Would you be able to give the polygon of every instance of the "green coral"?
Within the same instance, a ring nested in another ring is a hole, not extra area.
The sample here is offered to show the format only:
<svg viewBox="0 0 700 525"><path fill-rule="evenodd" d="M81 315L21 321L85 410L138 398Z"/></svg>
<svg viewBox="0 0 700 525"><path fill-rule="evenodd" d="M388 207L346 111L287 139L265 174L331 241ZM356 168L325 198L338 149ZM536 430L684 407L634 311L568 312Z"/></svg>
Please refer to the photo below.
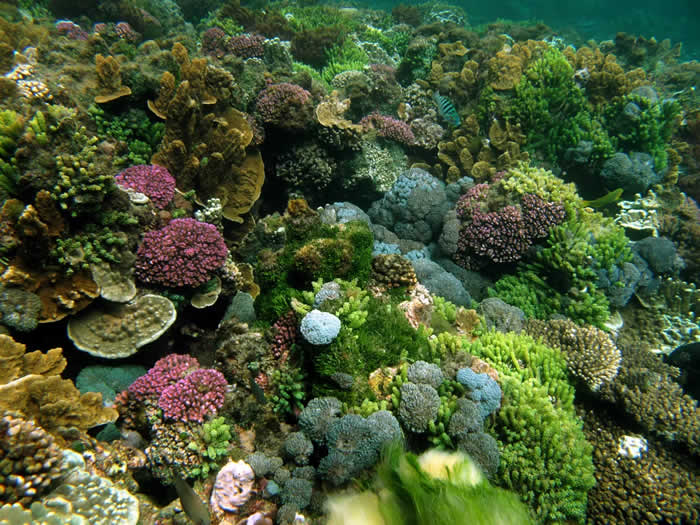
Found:
<svg viewBox="0 0 700 525"><path fill-rule="evenodd" d="M604 131L601 127L593 124L593 119L588 111L585 93L575 84L573 68L561 51L552 48L547 50L527 68L515 90L515 99L512 106L512 117L522 125L528 136L528 147L543 153L551 161L557 161L567 149L576 145L582 140L594 135L598 144L597 150L605 151L606 147L600 144L605 142L601 135Z"/></svg>
<svg viewBox="0 0 700 525"><path fill-rule="evenodd" d="M100 172L95 162L97 158L97 148L98 136L88 136L85 127L80 127L73 137L75 153L63 153L56 158L56 167L58 171L58 180L53 189L52 196L57 202L60 208L74 218L95 213L99 211L108 194L116 188L113 175Z"/></svg>
<svg viewBox="0 0 700 525"><path fill-rule="evenodd" d="M298 232L293 224L287 224L287 242L282 252L268 260L265 252L261 253L260 261L255 270L256 279L261 288L261 293L256 299L256 310L259 318L273 321L290 310L292 298L300 298L301 291L314 281L318 280L329 281L339 277L350 275L357 281L357 286L364 287L368 282L371 271L373 235L367 224L360 221L350 221L341 227L324 225L300 228ZM319 256L317 265L311 266L307 263L313 260L312 256ZM296 255L305 253L304 248L307 256L300 260Z"/></svg>
<svg viewBox="0 0 700 525"><path fill-rule="evenodd" d="M0 198L3 200L8 198L17 194L19 175L14 157L18 142L24 130L24 118L13 110L5 110L0 112Z"/></svg>
<svg viewBox="0 0 700 525"><path fill-rule="evenodd" d="M327 53L327 64L321 72L322 79L329 84L337 74L347 71L362 71L369 63L369 57L365 52L350 40L345 40L341 45L332 47Z"/></svg>
<svg viewBox="0 0 700 525"><path fill-rule="evenodd" d="M270 398L274 412L284 415L292 415L299 411L303 408L304 401L306 397L304 381L305 377L304 373L299 369L289 369L285 370L275 369L270 376L271 383L275 392Z"/></svg>
<svg viewBox="0 0 700 525"><path fill-rule="evenodd" d="M582 425L573 408L574 389L568 381L566 363L560 352L537 342L529 336L489 331L469 346L469 352L487 361L498 371L504 399L501 409L497 412L490 431L500 442L501 461L498 473L498 482L503 486L518 492L534 513L538 523L567 522L583 523L586 515L587 493L595 483L593 473L592 448L583 435Z"/></svg>
<svg viewBox="0 0 700 525"><path fill-rule="evenodd" d="M664 171L668 164L668 156L665 147L680 124L681 104L675 100L654 100L638 94L628 94L618 101L610 105L605 112L609 131L614 138L618 147L627 151L640 151L649 153L654 159L654 169L660 173Z"/></svg>
<svg viewBox="0 0 700 525"><path fill-rule="evenodd" d="M227 457L229 445L232 437L230 429L230 425L226 424L224 417L218 417L202 425L200 434L201 440L198 442L192 441L188 443L187 448L193 452L197 452L202 456L202 461L200 465L191 469L188 471L189 477L199 477L206 478L210 472L216 471L222 460Z"/></svg>
<svg viewBox="0 0 700 525"><path fill-rule="evenodd" d="M555 175L549 170L522 162L508 170L507 175L500 183L507 192L522 196L526 194L533 194L548 202L554 202L561 203L569 216L583 206L582 201L577 192L576 187L573 183L567 183Z"/></svg>
<svg viewBox="0 0 700 525"><path fill-rule="evenodd" d="M122 235L116 235L114 231L108 227L99 228L96 224L88 224L83 232L72 237L60 238L56 239L56 245L51 254L54 259L63 267L66 274L70 275L76 271L83 270L88 270L91 264L98 264L102 262L120 263L119 251L127 245L127 239Z"/></svg>
<svg viewBox="0 0 700 525"><path fill-rule="evenodd" d="M95 123L99 136L108 136L127 145L127 151L115 159L114 164L120 166L143 164L150 164L150 159L160 145L166 126L161 122L151 122L144 110L132 109L120 116L109 115L100 107L93 105L87 110Z"/></svg>

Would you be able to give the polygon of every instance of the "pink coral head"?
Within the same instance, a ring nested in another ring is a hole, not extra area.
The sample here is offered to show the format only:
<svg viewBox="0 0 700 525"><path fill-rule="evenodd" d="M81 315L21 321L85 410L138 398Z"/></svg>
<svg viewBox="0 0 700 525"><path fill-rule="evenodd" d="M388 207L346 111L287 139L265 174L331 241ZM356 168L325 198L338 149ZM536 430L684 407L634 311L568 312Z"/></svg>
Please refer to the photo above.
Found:
<svg viewBox="0 0 700 525"><path fill-rule="evenodd" d="M163 229L147 232L144 236L142 243L138 248L135 269L136 276L143 282L173 287L196 287L210 280L210 273L224 265L228 251L222 235L213 225L190 218L171 220Z"/></svg>
<svg viewBox="0 0 700 525"><path fill-rule="evenodd" d="M191 421L202 423L206 417L215 415L224 403L228 385L223 375L219 371L212 369L196 369L187 376L164 389L158 401L158 405L163 411L163 415L167 418L186 422Z"/></svg>
<svg viewBox="0 0 700 525"><path fill-rule="evenodd" d="M144 401L149 400L156 401L160 396L165 388L175 383L186 376L193 371L199 368L199 363L197 359L188 355L178 354L171 354L158 360L150 370L144 375L136 379L128 388L129 394L139 401Z"/></svg>
<svg viewBox="0 0 700 525"><path fill-rule="evenodd" d="M162 209L166 207L172 199L175 193L176 181L166 168L158 165L138 165L127 168L115 176L115 182L122 188L134 190L147 196L157 208Z"/></svg>

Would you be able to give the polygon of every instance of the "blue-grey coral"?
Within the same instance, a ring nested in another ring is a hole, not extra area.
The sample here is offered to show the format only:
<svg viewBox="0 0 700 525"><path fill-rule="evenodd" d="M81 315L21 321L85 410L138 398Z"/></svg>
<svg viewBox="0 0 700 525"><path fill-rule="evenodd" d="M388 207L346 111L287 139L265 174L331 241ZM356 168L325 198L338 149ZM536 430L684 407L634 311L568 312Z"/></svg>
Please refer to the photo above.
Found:
<svg viewBox="0 0 700 525"><path fill-rule="evenodd" d="M477 403L482 417L484 418L493 413L500 407L502 393L500 387L497 382L486 373L477 373L469 368L462 368L457 373L456 380L467 389L467 396L472 400Z"/></svg>
<svg viewBox="0 0 700 525"><path fill-rule="evenodd" d="M245 461L253 470L257 477L261 477L273 474L283 465L283 460L276 456L269 456L261 452L255 452L246 457Z"/></svg>
<svg viewBox="0 0 700 525"><path fill-rule="evenodd" d="M444 376L439 366L433 363L419 360L410 365L407 370L407 377L410 382L418 384L427 384L436 389L441 385L444 380Z"/></svg>
<svg viewBox="0 0 700 525"><path fill-rule="evenodd" d="M304 433L316 443L321 443L325 440L326 433L330 424L340 416L342 404L338 399L333 397L313 398L302 411L299 417L299 424Z"/></svg>
<svg viewBox="0 0 700 525"><path fill-rule="evenodd" d="M440 397L436 389L426 384L416 384L408 382L402 385L400 389L399 418L403 425L411 431L416 433L420 433L424 432L428 429L429 423L437 418L441 402Z"/></svg>
<svg viewBox="0 0 700 525"><path fill-rule="evenodd" d="M316 345L326 345L331 343L337 336L340 331L341 326L341 322L339 318L333 314L317 310L313 310L303 317L300 327L300 330L305 340L311 344Z"/></svg>
<svg viewBox="0 0 700 525"><path fill-rule="evenodd" d="M299 509L302 509L308 506L311 500L313 485L311 481L301 478L290 478L283 484L281 494L281 500L283 504L289 504L295 506Z"/></svg>
<svg viewBox="0 0 700 525"><path fill-rule="evenodd" d="M288 435L284 443L284 453L298 465L307 465L310 457L314 450L312 441L302 432L293 432Z"/></svg>
<svg viewBox="0 0 700 525"><path fill-rule="evenodd" d="M471 304L471 297L462 284L455 276L445 270L438 264L429 259L423 258L412 261L418 279L432 294L440 296L459 306L469 307Z"/></svg>
<svg viewBox="0 0 700 525"><path fill-rule="evenodd" d="M497 440L490 435L484 432L475 432L464 435L458 442L457 448L467 453L482 469L488 478L492 478L497 474L500 458Z"/></svg>
<svg viewBox="0 0 700 525"><path fill-rule="evenodd" d="M453 438L460 439L466 437L469 433L479 432L483 427L483 417L478 405L472 400L466 398L462 398L457 401L457 406L450 418L447 430L448 435Z"/></svg>
<svg viewBox="0 0 700 525"><path fill-rule="evenodd" d="M401 238L427 243L437 238L441 228L443 217L451 206L446 194L444 183L423 170L416 168L411 168L400 175L392 187L381 200L375 201L372 205L368 213L373 222L387 227Z"/></svg>

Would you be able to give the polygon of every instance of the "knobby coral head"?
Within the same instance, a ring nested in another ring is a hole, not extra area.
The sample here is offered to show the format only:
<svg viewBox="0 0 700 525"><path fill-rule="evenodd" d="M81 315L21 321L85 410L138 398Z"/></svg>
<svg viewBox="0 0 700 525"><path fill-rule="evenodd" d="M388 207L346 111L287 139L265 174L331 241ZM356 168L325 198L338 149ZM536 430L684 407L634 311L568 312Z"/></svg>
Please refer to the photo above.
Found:
<svg viewBox="0 0 700 525"><path fill-rule="evenodd" d="M206 417L215 415L224 403L227 387L227 383L222 373L213 369L197 369L182 379L164 389L158 401L158 405L163 411L163 415L168 418L186 422L191 421L202 423Z"/></svg>
<svg viewBox="0 0 700 525"><path fill-rule="evenodd" d="M162 209L166 207L172 199L175 192L176 182L174 178L166 168L158 165L135 165L124 170L115 176L115 182L121 187L125 189L130 189L145 195L150 199L157 208Z"/></svg>
<svg viewBox="0 0 700 525"><path fill-rule="evenodd" d="M222 235L213 225L190 218L172 220L164 228L146 233L137 253L135 268L136 276L143 282L172 287L195 287L209 281L211 272L221 267L225 263L228 251Z"/></svg>

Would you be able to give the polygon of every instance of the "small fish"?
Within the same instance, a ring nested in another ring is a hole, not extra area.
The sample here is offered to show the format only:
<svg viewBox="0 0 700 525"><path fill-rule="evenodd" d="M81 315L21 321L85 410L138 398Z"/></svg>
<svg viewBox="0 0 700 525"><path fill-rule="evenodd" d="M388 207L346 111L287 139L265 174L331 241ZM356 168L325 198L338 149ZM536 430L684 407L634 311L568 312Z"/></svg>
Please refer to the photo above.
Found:
<svg viewBox="0 0 700 525"><path fill-rule="evenodd" d="M457 127L461 124L461 120L453 104L448 98L441 95L436 91L433 96L433 98L438 108L438 111L442 118L452 126Z"/></svg>
<svg viewBox="0 0 700 525"><path fill-rule="evenodd" d="M179 497L182 508L191 521L196 525L210 525L211 522L209 508L202 500L188 483L176 476L174 484Z"/></svg>

